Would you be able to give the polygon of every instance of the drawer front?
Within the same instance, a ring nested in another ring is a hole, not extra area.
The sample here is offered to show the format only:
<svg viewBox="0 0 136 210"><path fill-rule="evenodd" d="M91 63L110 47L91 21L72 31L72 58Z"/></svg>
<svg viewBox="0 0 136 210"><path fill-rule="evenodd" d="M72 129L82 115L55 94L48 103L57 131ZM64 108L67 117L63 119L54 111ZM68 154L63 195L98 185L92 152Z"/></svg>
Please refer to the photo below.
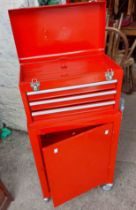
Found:
<svg viewBox="0 0 136 210"><path fill-rule="evenodd" d="M110 151L110 147L112 135L113 125L111 124L107 124L105 125L99 126L77 134L77 135L73 133L74 136L70 137L65 137L65 139L51 145L44 147L43 152L44 159L47 171L51 193L55 207L75 197L80 194L89 190L94 187L105 183L108 175L108 168Z"/></svg>
<svg viewBox="0 0 136 210"><path fill-rule="evenodd" d="M29 105L33 113L34 112L42 110L51 109L56 108L69 106L83 104L88 103L92 102L90 103L105 101L115 100L116 90L104 91L93 93L85 94L81 94L73 96L67 97L63 97L51 99L43 100L34 102L30 102Z"/></svg>
<svg viewBox="0 0 136 210"><path fill-rule="evenodd" d="M116 89L117 81L118 83L117 79L112 79L114 80L107 81L104 79L97 82L93 82L89 81L87 84L87 81L82 83L82 81L78 82L77 82L75 78L75 81L73 83L77 85L72 85L72 81L71 84L66 86L66 85L68 82L67 80L64 85L64 86L58 84L58 87L54 88L48 88L44 89L47 86L45 82L45 86L42 90L36 91L31 91L27 92L27 96L29 101L35 101L40 100L49 99L57 97L72 96L72 95L89 93L109 90ZM52 84L51 81L50 84ZM57 83L55 82L54 82L55 84Z"/></svg>
<svg viewBox="0 0 136 210"><path fill-rule="evenodd" d="M116 102L116 98L117 92L116 88L111 89L110 85L117 85L117 80L112 80L110 81L103 81L96 83L92 83L80 85L70 86L65 87L61 88L51 89L39 91L32 92L28 92L27 95L28 98L31 115L34 121L45 119L47 117L52 117L50 116L56 117L57 114L61 115L65 114L69 115L76 111L80 113L81 111L88 110L89 108L90 112L93 109L98 108L102 110L106 107L111 107L111 111L113 111L114 106ZM53 98L48 98L44 99L44 94L48 94L49 92L53 94L65 92L67 90L71 90L72 94L68 96L64 96L58 97L55 94ZM94 92L82 93L82 90L84 90L84 88L88 88L88 92L90 90L89 87L95 87L100 88L99 91ZM35 97L36 96L43 96L40 100L35 99L34 101L29 98L31 95ZM75 95L73 91L78 91L76 90L81 90L80 94L76 93ZM108 88L106 89L108 90L103 90L104 87Z"/></svg>

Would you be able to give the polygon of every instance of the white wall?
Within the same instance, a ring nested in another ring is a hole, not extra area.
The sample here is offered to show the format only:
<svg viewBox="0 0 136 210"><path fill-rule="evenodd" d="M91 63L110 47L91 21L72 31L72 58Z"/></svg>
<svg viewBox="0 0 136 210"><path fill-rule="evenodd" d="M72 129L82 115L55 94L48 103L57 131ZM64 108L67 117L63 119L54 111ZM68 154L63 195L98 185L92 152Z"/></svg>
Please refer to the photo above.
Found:
<svg viewBox="0 0 136 210"><path fill-rule="evenodd" d="M11 31L8 15L8 9L21 7L19 5L26 4L27 0L0 0L0 120L1 122L5 122L8 126L13 128L22 130L26 130L26 124L25 115L20 95L18 88L19 68L18 59L17 61L17 56L14 43L13 38ZM29 5L36 5L38 1L34 0L29 0Z"/></svg>

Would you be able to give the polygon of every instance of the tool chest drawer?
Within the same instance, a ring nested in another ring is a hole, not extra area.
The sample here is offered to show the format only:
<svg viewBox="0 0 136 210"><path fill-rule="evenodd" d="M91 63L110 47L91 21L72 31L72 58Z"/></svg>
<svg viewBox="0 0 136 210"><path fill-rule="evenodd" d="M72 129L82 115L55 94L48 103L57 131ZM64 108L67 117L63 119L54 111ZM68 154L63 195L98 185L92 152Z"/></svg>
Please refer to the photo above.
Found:
<svg viewBox="0 0 136 210"><path fill-rule="evenodd" d="M110 147L112 140L113 124L105 124L107 125L102 125L92 128L87 128L64 132L52 135L47 135L44 140L45 141L43 150L43 154L46 168L52 197L54 202L55 206L60 204L84 192L89 190L97 185L105 184L108 174L109 161L110 151Z"/></svg>

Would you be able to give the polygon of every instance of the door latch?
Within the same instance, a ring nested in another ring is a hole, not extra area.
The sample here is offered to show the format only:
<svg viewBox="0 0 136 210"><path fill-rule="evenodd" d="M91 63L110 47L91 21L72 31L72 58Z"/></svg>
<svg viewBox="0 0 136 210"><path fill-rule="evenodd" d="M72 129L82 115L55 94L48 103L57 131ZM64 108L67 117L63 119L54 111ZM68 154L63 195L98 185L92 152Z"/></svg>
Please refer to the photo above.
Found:
<svg viewBox="0 0 136 210"><path fill-rule="evenodd" d="M109 133L109 130L105 130L104 133L106 135L110 134Z"/></svg>
<svg viewBox="0 0 136 210"><path fill-rule="evenodd" d="M59 151L58 148L55 148L54 150L54 154L58 154Z"/></svg>
<svg viewBox="0 0 136 210"><path fill-rule="evenodd" d="M107 72L105 74L106 80L112 80L114 75L114 71L111 69L107 70Z"/></svg>
<svg viewBox="0 0 136 210"><path fill-rule="evenodd" d="M38 91L40 87L40 82L36 79L32 79L31 84L30 84L32 89L34 90L32 91Z"/></svg>

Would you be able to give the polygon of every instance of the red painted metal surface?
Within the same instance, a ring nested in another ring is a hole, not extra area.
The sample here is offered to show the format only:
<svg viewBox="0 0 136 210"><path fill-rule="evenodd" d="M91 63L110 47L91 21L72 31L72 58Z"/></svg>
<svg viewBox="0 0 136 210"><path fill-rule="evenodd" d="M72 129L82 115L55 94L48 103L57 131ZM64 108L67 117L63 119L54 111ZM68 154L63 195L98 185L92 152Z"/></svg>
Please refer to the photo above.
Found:
<svg viewBox="0 0 136 210"><path fill-rule="evenodd" d="M9 13L20 64L20 79L19 86L26 113L29 136L44 198L52 198L55 206L59 205L94 187L108 183L113 183L119 131L122 113L120 111L120 99L123 73L122 69L107 56L105 55L104 50L105 46L104 42L105 26L105 0L97 0L96 2L72 4L33 8L10 10ZM35 91L32 81L37 81L39 85ZM106 76L110 72L111 78ZM108 129L108 135L104 134ZM54 149L59 151L54 153Z"/></svg>
<svg viewBox="0 0 136 210"><path fill-rule="evenodd" d="M59 141L48 146L43 149L43 152L46 164L51 190L51 194L53 198L55 206L59 205L76 196L91 189L92 188L102 184L106 182L108 175L109 158L110 152L111 139L113 131L113 124L107 124L103 126L98 126L94 128L90 129L89 127L87 131L78 132L80 133L76 135L76 131L71 133L71 136L66 136L60 140L60 136L54 136L54 142ZM105 135L105 130L109 130L109 134ZM82 176L83 182L81 179Z"/></svg>
<svg viewBox="0 0 136 210"><path fill-rule="evenodd" d="M99 3L92 2L94 3L81 4L73 4L54 6L38 7L40 8L14 10L9 12L14 35L17 48L18 55L21 62L25 61L35 56L44 56L42 57L52 56L52 54L61 54L71 52L76 53L76 51L90 51L99 49L100 50L104 48L104 43L105 11L105 2L103 1ZM94 26L89 28L89 25ZM98 35L101 33L101 36Z"/></svg>

